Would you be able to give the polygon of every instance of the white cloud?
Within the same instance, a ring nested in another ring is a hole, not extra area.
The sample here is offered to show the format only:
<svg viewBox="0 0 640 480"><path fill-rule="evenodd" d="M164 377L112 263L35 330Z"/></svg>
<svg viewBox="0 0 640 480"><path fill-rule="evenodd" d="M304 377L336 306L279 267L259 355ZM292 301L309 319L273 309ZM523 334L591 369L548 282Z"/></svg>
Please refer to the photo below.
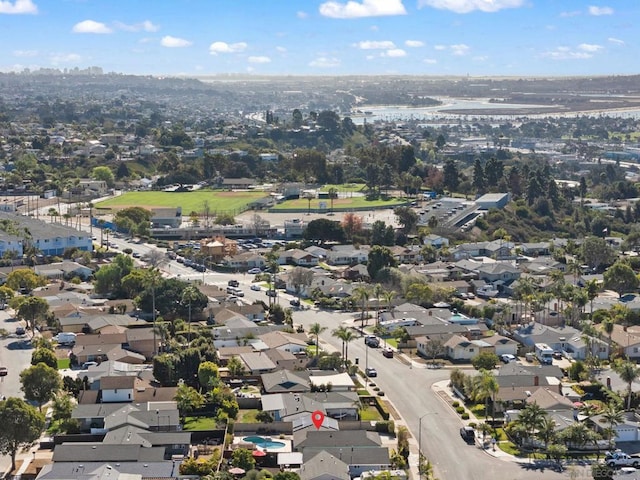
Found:
<svg viewBox="0 0 640 480"><path fill-rule="evenodd" d="M395 48L395 44L391 41L361 41L352 45L355 47L363 50L380 49L391 49Z"/></svg>
<svg viewBox="0 0 640 480"><path fill-rule="evenodd" d="M407 14L406 10L401 0L362 0L360 1L350 0L345 3L341 3L336 1L329 1L320 5L319 10L320 14L327 17L341 19L360 18L382 16L388 16L403 15Z"/></svg>
<svg viewBox="0 0 640 480"><path fill-rule="evenodd" d="M479 62L484 62L488 60L490 58L487 56L475 56L471 59L474 61Z"/></svg>
<svg viewBox="0 0 640 480"><path fill-rule="evenodd" d="M592 53L584 51L577 51L565 46L561 46L556 48L555 50L544 52L541 56L556 60L586 59L592 58Z"/></svg>
<svg viewBox="0 0 640 480"><path fill-rule="evenodd" d="M595 44L589 44L583 43L578 46L578 49L587 52L596 52L603 49L603 47L599 45Z"/></svg>
<svg viewBox="0 0 640 480"><path fill-rule="evenodd" d="M81 56L77 54L72 53L70 54L53 54L50 56L50 60L53 65L63 64L68 63L76 63L81 60Z"/></svg>
<svg viewBox="0 0 640 480"><path fill-rule="evenodd" d="M13 55L17 57L34 57L38 55L38 51L36 50L15 50L14 52L13 50Z"/></svg>
<svg viewBox="0 0 640 480"><path fill-rule="evenodd" d="M617 38L611 37L610 36L607 40L611 43L613 43L619 45L625 45L625 42L622 40Z"/></svg>
<svg viewBox="0 0 640 480"><path fill-rule="evenodd" d="M210 54L215 55L222 53L236 53L244 51L248 45L244 42L240 42L231 44L224 42L218 41L211 44L209 48Z"/></svg>
<svg viewBox="0 0 640 480"><path fill-rule="evenodd" d="M388 51L382 53L381 56L388 57L398 58L399 57L404 57L407 55L406 51L402 49L396 48L397 49L393 49L387 50Z"/></svg>
<svg viewBox="0 0 640 480"><path fill-rule="evenodd" d="M247 60L251 63L258 64L263 64L270 63L271 59L269 57L265 56L249 56Z"/></svg>
<svg viewBox="0 0 640 480"><path fill-rule="evenodd" d="M332 68L340 66L340 61L336 58L330 57L332 58L326 57L318 57L310 62L308 65L311 67L326 68Z"/></svg>
<svg viewBox="0 0 640 480"><path fill-rule="evenodd" d="M286 48L281 46L277 46L276 49L277 52L282 53L286 53L287 51L287 49Z"/></svg>
<svg viewBox="0 0 640 480"><path fill-rule="evenodd" d="M438 60L430 58L425 58L424 60L423 58L423 63L430 64L436 64Z"/></svg>
<svg viewBox="0 0 640 480"><path fill-rule="evenodd" d="M306 12L302 11L298 11L296 14L296 16L300 19L304 19L308 18L308 14Z"/></svg>
<svg viewBox="0 0 640 480"><path fill-rule="evenodd" d="M446 45L436 45L435 44L434 49L440 51L448 49Z"/></svg>
<svg viewBox="0 0 640 480"><path fill-rule="evenodd" d="M525 0L418 0L418 7L430 7L443 10L449 10L458 13L468 13L477 10L489 13L496 12L503 9L520 7L525 4Z"/></svg>
<svg viewBox="0 0 640 480"><path fill-rule="evenodd" d="M112 33L112 30L103 23L90 20L85 20L74 25L72 29L73 33L82 33L103 34L107 34Z"/></svg>
<svg viewBox="0 0 640 480"><path fill-rule="evenodd" d="M38 13L38 9L36 5L30 0L16 0L13 2L9 0L0 0L0 14L34 14Z"/></svg>
<svg viewBox="0 0 640 480"><path fill-rule="evenodd" d="M160 43L163 47L172 48L181 48L191 46L192 42L188 40L177 37L167 35L162 38Z"/></svg>
<svg viewBox="0 0 640 480"><path fill-rule="evenodd" d="M464 44L457 44L455 45L451 45L450 48L452 51L453 55L459 56L463 56L467 54L470 49L470 47Z"/></svg>
<svg viewBox="0 0 640 480"><path fill-rule="evenodd" d="M408 40L404 42L406 46L412 48L422 47L424 46L424 42L417 40Z"/></svg>
<svg viewBox="0 0 640 480"><path fill-rule="evenodd" d="M135 32L143 31L146 32L154 32L158 31L160 27L152 22L148 20L143 21L138 23L132 24L127 24L120 22L115 22L116 29L117 28L124 31Z"/></svg>
<svg viewBox="0 0 640 480"><path fill-rule="evenodd" d="M379 26L375 25L372 25L370 28L370 30L375 32L379 31Z"/></svg>
<svg viewBox="0 0 640 480"><path fill-rule="evenodd" d="M612 15L614 12L613 8L607 7L589 6L588 9L589 14L595 16Z"/></svg>
<svg viewBox="0 0 640 480"><path fill-rule="evenodd" d="M583 13L580 11L568 11L560 13L560 17L572 17L581 15Z"/></svg>

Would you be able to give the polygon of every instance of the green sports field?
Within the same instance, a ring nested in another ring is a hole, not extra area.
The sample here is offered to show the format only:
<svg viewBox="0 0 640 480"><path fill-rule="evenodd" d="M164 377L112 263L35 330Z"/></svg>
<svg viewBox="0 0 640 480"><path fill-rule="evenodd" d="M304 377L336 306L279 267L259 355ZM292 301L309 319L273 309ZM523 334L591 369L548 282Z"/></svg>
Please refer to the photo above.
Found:
<svg viewBox="0 0 640 480"><path fill-rule="evenodd" d="M231 212L238 212L245 209L250 202L269 195L264 192L242 192L199 190L192 192L165 192L157 191L135 192L127 192L121 195L96 204L94 208L117 210L133 206L137 206L149 209L163 207L182 207L183 214L188 214L193 211L201 213L204 209L204 202L208 201L210 210L213 214L218 211Z"/></svg>
<svg viewBox="0 0 640 480"><path fill-rule="evenodd" d="M334 199L333 204L333 209L365 209L369 208L373 209L386 208L390 208L406 204L406 199L401 199L393 198L386 200L368 200L362 195L357 197L343 198ZM270 209L272 211L295 209L299 209L303 210L309 208L309 201L303 198L299 199L289 200L275 206ZM326 205L327 210L331 210L331 201L328 199L312 199L310 205L311 210L319 210L321 202Z"/></svg>

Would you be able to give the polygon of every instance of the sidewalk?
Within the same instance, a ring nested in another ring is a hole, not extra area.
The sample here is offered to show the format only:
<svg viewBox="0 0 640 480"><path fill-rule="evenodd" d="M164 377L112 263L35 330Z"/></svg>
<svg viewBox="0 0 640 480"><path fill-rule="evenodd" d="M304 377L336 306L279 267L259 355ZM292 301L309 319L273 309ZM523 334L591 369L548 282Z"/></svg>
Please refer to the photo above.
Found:
<svg viewBox="0 0 640 480"><path fill-rule="evenodd" d="M450 407L454 415L459 416L452 405L453 401L458 401L462 407L464 406L464 402L454 396L449 386L449 379L434 383L432 386L433 391L438 395L438 397ZM484 447L482 444L482 438L477 436L476 437L476 446L492 457L500 459L504 461L521 462L522 460L500 449L498 445L494 445L490 447ZM461 426L468 426L472 423L478 424L483 422L465 407L466 412L470 415L468 420L460 419Z"/></svg>

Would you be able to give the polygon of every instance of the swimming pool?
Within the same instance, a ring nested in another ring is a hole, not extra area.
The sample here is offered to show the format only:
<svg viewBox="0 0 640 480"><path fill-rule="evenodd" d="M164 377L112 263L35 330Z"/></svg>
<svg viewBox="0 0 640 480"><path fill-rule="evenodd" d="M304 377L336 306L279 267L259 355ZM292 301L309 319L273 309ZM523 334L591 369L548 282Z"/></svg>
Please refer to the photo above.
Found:
<svg viewBox="0 0 640 480"><path fill-rule="evenodd" d="M258 436L250 436L242 438L245 443L246 442L252 443L262 448L269 449L274 449L283 448L286 444L282 442L277 441L273 441L269 438Z"/></svg>

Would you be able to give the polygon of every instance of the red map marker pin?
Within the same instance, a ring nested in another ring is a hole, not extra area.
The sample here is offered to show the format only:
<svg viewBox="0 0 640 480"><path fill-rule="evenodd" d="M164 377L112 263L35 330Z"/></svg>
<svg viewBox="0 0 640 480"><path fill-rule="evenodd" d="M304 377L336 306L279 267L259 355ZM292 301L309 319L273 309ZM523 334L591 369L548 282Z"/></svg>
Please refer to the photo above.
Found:
<svg viewBox="0 0 640 480"><path fill-rule="evenodd" d="M317 429L318 429L322 426L325 416L323 412L318 410L312 413L312 421L316 428Z"/></svg>

